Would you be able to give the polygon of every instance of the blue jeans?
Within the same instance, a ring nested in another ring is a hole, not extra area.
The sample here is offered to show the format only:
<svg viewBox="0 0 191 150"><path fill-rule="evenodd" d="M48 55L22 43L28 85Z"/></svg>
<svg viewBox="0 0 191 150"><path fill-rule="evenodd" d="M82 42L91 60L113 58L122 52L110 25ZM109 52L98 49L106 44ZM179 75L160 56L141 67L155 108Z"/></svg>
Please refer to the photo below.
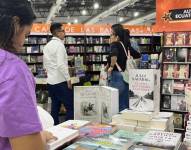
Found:
<svg viewBox="0 0 191 150"><path fill-rule="evenodd" d="M55 125L59 124L59 113L62 102L67 110L65 120L69 120L74 118L74 114L73 101L73 91L70 89L68 89L67 82L63 82L58 84L52 85L48 84L48 88L49 96L50 96L52 100L51 109L51 114L54 120L54 123Z"/></svg>
<svg viewBox="0 0 191 150"><path fill-rule="evenodd" d="M119 90L119 111L121 111L127 108L129 108L129 83L128 85L125 81L124 83L123 77L121 73L117 71L113 71L110 77L109 78L108 85L111 87L115 88Z"/></svg>

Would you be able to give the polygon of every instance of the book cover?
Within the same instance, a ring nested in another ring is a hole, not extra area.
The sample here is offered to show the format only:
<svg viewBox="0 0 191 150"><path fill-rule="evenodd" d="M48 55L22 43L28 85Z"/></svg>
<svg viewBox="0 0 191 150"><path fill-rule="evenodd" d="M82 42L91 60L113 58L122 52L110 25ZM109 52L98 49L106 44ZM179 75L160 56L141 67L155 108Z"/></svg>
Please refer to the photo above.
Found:
<svg viewBox="0 0 191 150"><path fill-rule="evenodd" d="M185 98L184 96L171 96L171 109L173 110L182 111L186 111L187 109Z"/></svg>
<svg viewBox="0 0 191 150"><path fill-rule="evenodd" d="M175 35L175 45L180 46L186 45L186 32L176 32Z"/></svg>
<svg viewBox="0 0 191 150"><path fill-rule="evenodd" d="M183 115L181 114L174 113L174 128L183 128Z"/></svg>
<svg viewBox="0 0 191 150"><path fill-rule="evenodd" d="M120 130L118 131L111 136L115 137L125 139L131 140L135 142L137 142L141 141L144 136L145 136L145 132L140 132L128 131L124 130Z"/></svg>
<svg viewBox="0 0 191 150"><path fill-rule="evenodd" d="M187 79L189 76L189 65L179 65L178 70L178 77L177 78L183 79Z"/></svg>
<svg viewBox="0 0 191 150"><path fill-rule="evenodd" d="M115 139L108 137L104 137L100 138L85 138L81 139L68 147L63 150L75 150L79 149L88 150L110 150L108 149L113 150L124 150L128 148L129 145L129 147L133 144L127 140L116 138Z"/></svg>
<svg viewBox="0 0 191 150"><path fill-rule="evenodd" d="M176 60L179 62L187 62L187 53L188 49L186 48L178 48L176 52Z"/></svg>
<svg viewBox="0 0 191 150"><path fill-rule="evenodd" d="M176 94L184 94L185 90L184 92L185 88L184 83L183 81L174 81L173 86L173 93Z"/></svg>
<svg viewBox="0 0 191 150"><path fill-rule="evenodd" d="M189 83L186 83L185 88L185 99L187 106L188 111L191 112L191 82L187 82Z"/></svg>
<svg viewBox="0 0 191 150"><path fill-rule="evenodd" d="M167 109L171 109L171 96L167 95L163 95L162 100L162 108Z"/></svg>
<svg viewBox="0 0 191 150"><path fill-rule="evenodd" d="M159 147L160 148L172 149L173 150L178 148L180 144L181 140L181 134L177 133L168 132L160 131L150 131L147 133L146 134L141 141L141 142L143 145Z"/></svg>
<svg viewBox="0 0 191 150"><path fill-rule="evenodd" d="M176 43L174 43L175 41L175 34L173 33L165 33L164 36L164 45L168 46L172 46Z"/></svg>
<svg viewBox="0 0 191 150"><path fill-rule="evenodd" d="M191 46L191 32L189 32L187 36L187 45Z"/></svg>
<svg viewBox="0 0 191 150"><path fill-rule="evenodd" d="M168 48L164 50L164 62L171 62L175 61L176 55L176 49L174 48Z"/></svg>
<svg viewBox="0 0 191 150"><path fill-rule="evenodd" d="M131 71L130 69L129 80L129 90L131 94L129 94L129 108L133 110L142 111L157 111L159 112L160 91L160 81L160 74L158 70L150 69L145 69L147 70L141 69L132 69Z"/></svg>
<svg viewBox="0 0 191 150"><path fill-rule="evenodd" d="M172 94L173 92L173 80L163 80L162 89L162 93L165 94Z"/></svg>
<svg viewBox="0 0 191 150"><path fill-rule="evenodd" d="M117 102L118 100L119 95L118 94L118 90L114 88L106 86L103 86L101 89L99 94L100 94L101 110L101 122L104 123L110 123L112 120L112 116L118 113L119 111L119 103Z"/></svg>

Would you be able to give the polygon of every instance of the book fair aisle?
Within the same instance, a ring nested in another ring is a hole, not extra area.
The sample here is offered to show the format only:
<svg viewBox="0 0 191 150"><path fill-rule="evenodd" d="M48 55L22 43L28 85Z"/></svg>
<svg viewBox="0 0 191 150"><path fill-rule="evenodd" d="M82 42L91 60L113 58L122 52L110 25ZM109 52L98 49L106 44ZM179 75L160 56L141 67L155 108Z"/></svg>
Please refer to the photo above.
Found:
<svg viewBox="0 0 191 150"><path fill-rule="evenodd" d="M46 150L191 150L191 0L91 0L31 0L32 8L36 16L36 19L33 24L30 33L26 38L21 51L15 53L26 65L34 77L36 86L34 90L36 95L37 111L44 131L50 134L57 138L45 143ZM0 150L2 145L1 140L4 136L0 130ZM1 98L1 88L0 91L0 107L3 100ZM0 109L0 122L2 112ZM0 85L3 80L0 79Z"/></svg>

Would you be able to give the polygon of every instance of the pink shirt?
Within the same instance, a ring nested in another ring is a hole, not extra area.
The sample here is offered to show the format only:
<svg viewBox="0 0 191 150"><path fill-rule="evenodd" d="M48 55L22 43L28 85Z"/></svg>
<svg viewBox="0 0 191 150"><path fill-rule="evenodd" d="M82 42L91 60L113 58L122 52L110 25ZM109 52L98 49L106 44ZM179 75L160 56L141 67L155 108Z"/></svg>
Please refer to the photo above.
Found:
<svg viewBox="0 0 191 150"><path fill-rule="evenodd" d="M0 49L0 150L11 150L9 141L9 137L14 137L21 136L33 133L40 132L42 128L39 117L38 116L36 104L35 83L32 73L29 70L26 64L19 58L15 55L9 52Z"/></svg>

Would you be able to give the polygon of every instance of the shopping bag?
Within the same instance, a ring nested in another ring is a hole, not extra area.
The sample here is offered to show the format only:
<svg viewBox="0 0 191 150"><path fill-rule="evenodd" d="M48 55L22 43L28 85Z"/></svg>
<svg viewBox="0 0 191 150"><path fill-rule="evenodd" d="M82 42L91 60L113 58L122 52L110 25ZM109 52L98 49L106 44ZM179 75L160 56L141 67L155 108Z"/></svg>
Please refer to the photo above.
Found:
<svg viewBox="0 0 191 150"><path fill-rule="evenodd" d="M99 85L102 86L106 86L107 84L107 71L106 73L105 68L102 67L100 72Z"/></svg>

